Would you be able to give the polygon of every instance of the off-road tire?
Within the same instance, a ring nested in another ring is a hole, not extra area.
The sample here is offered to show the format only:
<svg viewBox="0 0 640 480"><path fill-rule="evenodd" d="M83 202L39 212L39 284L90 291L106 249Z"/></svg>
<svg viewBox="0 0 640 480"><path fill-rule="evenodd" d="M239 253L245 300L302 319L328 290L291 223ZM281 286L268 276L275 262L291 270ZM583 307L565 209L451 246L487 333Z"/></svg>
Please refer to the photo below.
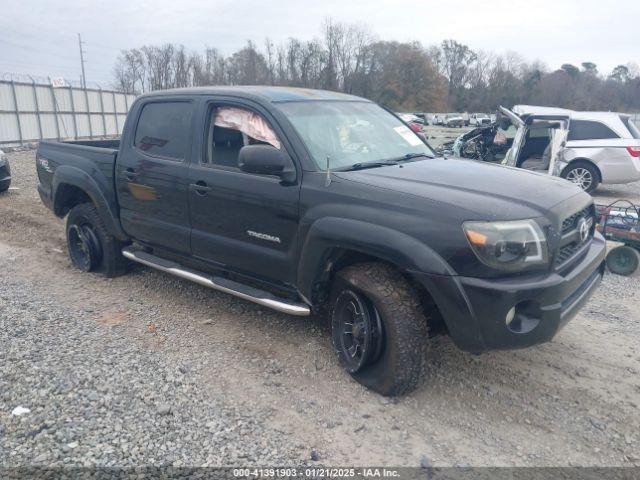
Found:
<svg viewBox="0 0 640 480"><path fill-rule="evenodd" d="M336 300L345 289L354 291L365 296L376 308L382 321L383 331L383 340L382 349L377 359L357 372L350 373L354 379L363 385L385 396L399 396L410 392L419 385L425 365L428 346L428 332L427 319L422 309L418 294L397 269L382 263L363 263L347 267L336 274L331 296L331 315L334 320ZM332 334L334 348L342 365L346 365L334 333ZM333 320L331 330L335 333Z"/></svg>
<svg viewBox="0 0 640 480"><path fill-rule="evenodd" d="M128 262L121 252L124 244L113 236L109 234L100 215L95 207L92 203L83 203L77 205L71 209L68 215L66 228L67 242L69 238L69 231L74 225L83 224L88 224L97 238L99 246L99 260L85 270L99 272L110 278L116 277L127 273ZM73 258L71 254L70 246L68 245L70 257L73 263Z"/></svg>

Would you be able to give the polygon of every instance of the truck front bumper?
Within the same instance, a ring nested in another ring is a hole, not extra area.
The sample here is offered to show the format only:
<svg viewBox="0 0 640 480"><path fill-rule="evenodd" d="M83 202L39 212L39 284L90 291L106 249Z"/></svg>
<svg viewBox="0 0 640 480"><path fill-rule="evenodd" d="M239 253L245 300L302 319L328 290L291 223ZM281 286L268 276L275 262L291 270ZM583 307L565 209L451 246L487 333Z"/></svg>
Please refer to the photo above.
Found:
<svg viewBox="0 0 640 480"><path fill-rule="evenodd" d="M411 272L433 296L454 342L461 349L476 353L497 349L512 349L523 348L548 341L574 316L587 301L600 283L605 271L605 240L597 231L589 248L574 267L566 273L544 273L497 279L485 279Z"/></svg>

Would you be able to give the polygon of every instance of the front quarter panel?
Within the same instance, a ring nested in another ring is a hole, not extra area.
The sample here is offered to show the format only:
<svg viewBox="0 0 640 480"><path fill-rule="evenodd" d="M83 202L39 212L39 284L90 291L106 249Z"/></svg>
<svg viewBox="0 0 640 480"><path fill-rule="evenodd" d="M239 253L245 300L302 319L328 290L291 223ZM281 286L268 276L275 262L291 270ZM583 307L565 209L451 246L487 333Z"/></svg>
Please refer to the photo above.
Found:
<svg viewBox="0 0 640 480"><path fill-rule="evenodd" d="M311 298L314 284L326 261L327 253L334 248L354 251L379 258L395 265L402 269L428 272L443 275L455 275L454 271L437 251L424 240L429 237L437 244L432 232L439 228L442 233L443 244L447 241L452 249L461 248L452 240L453 232L446 232L446 228L453 228L458 236L462 237L462 232L458 224L450 219L445 223L432 219L427 211L419 212L418 205L424 206L424 200L420 201L409 196L342 180L334 177L329 185L325 185L326 175L322 173L307 173L301 195L300 252L297 278L300 291L306 298Z"/></svg>

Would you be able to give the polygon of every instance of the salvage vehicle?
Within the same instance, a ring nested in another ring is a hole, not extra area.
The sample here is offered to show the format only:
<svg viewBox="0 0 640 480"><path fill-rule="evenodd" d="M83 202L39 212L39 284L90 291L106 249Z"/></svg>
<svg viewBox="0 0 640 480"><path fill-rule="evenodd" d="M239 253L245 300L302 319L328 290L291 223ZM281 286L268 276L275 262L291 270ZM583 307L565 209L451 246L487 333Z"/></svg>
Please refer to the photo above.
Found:
<svg viewBox="0 0 640 480"><path fill-rule="evenodd" d="M401 118L404 122L409 123L413 123L417 124L424 125L424 119L414 114L410 113L396 113L397 116Z"/></svg>
<svg viewBox="0 0 640 480"><path fill-rule="evenodd" d="M535 122L535 118L568 118L566 143L563 149L559 163L558 175L576 184L589 193L594 191L599 184L624 184L640 180L640 131L632 120L631 116L612 112L598 112L560 111L553 113L556 109L518 105L512 110L527 123ZM533 148L532 154L541 149L541 145ZM528 138L524 138L525 144L531 143Z"/></svg>
<svg viewBox="0 0 640 480"><path fill-rule="evenodd" d="M3 192L9 189L11 182L11 172L9 162L7 157L5 153L0 149L0 192Z"/></svg>
<svg viewBox="0 0 640 480"><path fill-rule="evenodd" d="M480 127L478 126L490 125L491 123L491 119L488 115L481 113L473 113L470 118L470 125L473 126Z"/></svg>
<svg viewBox="0 0 640 480"><path fill-rule="evenodd" d="M555 108L519 105L510 110L500 106L500 115L491 128L470 132L459 137L454 143L454 152L464 158L473 158L492 161L494 151L501 152L504 146L503 138L494 145L489 135L507 118L517 130L514 139L507 142L511 148L509 158L504 160L507 165L549 173L566 179L576 184L586 192L592 192L601 184L619 184L640 181L640 132L629 115L607 112L580 112ZM557 138L562 137L553 162L550 156L550 147L553 135Z"/></svg>
<svg viewBox="0 0 640 480"><path fill-rule="evenodd" d="M445 117L444 122L444 126L451 128L461 128L466 125L465 124L465 120L463 118L460 114L450 114Z"/></svg>
<svg viewBox="0 0 640 480"><path fill-rule="evenodd" d="M459 158L465 158L490 162L501 162L505 157L512 145L516 130L511 125L507 120L500 123L493 123L475 128L457 137L455 141L446 143L442 145L442 150L447 151ZM509 134L510 127L513 131Z"/></svg>
<svg viewBox="0 0 640 480"><path fill-rule="evenodd" d="M341 365L355 380L384 395L402 395L419 385L430 337L447 333L462 350L479 353L491 350L523 348L548 341L577 313L598 286L604 271L604 239L595 229L592 197L564 180L486 163L436 158L429 146L397 117L368 100L340 93L295 88L259 87L207 87L169 90L142 95L133 102L120 140L105 141L41 142L37 152L38 190L43 203L59 217L67 216L66 235L70 259L78 269L114 276L126 273L130 260L291 315L327 314L334 348Z"/></svg>

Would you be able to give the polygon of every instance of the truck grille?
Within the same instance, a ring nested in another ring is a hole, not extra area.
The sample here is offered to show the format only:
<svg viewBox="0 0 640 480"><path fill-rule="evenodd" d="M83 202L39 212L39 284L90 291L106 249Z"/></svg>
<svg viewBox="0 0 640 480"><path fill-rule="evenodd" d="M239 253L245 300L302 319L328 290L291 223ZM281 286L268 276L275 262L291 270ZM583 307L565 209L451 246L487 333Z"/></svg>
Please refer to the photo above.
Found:
<svg viewBox="0 0 640 480"><path fill-rule="evenodd" d="M589 217L593 218L595 213L594 205L592 204L564 219L562 223L561 233L564 235L576 228L576 224L580 217L584 217L589 218Z"/></svg>
<svg viewBox="0 0 640 480"><path fill-rule="evenodd" d="M561 238L559 248L554 260L554 265L556 269L565 265L578 255L591 241L593 237L595 229L595 206L592 204L567 217L562 221L561 228ZM588 231L585 238L580 230L582 225L581 219L585 220Z"/></svg>

